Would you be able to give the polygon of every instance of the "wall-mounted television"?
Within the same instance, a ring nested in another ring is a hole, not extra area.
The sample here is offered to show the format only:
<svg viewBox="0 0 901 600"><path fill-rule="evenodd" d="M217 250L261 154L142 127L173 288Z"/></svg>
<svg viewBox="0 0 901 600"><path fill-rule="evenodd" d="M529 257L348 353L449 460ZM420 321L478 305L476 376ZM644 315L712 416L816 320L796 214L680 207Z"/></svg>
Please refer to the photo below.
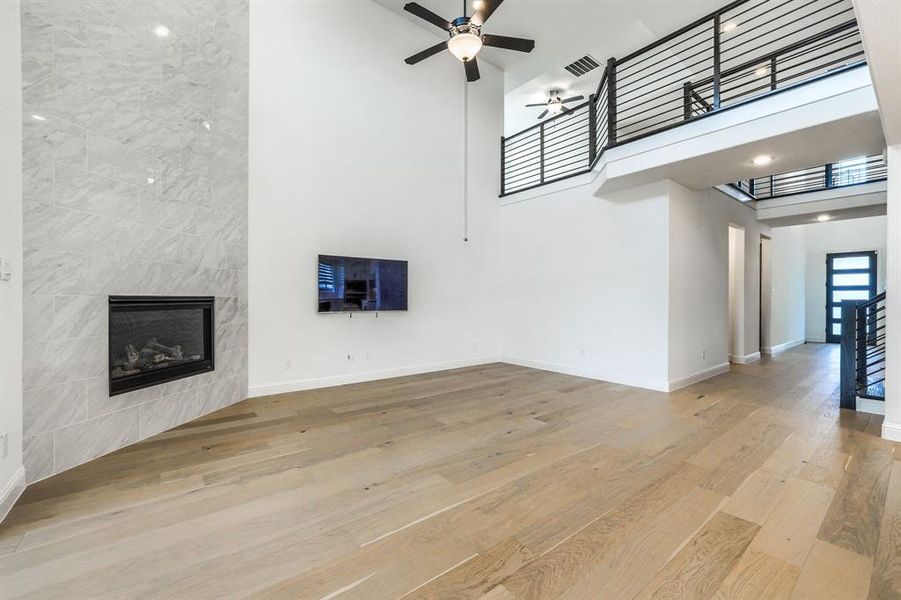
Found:
<svg viewBox="0 0 901 600"><path fill-rule="evenodd" d="M318 255L318 312L323 313L355 311L407 311L408 269L408 261L326 255Z"/></svg>

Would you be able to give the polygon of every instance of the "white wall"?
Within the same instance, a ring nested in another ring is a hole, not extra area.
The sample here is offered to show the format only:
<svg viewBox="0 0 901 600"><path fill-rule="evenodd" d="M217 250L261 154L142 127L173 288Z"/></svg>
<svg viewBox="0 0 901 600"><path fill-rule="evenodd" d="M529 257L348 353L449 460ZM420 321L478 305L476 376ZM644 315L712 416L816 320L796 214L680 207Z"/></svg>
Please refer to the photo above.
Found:
<svg viewBox="0 0 901 600"><path fill-rule="evenodd" d="M728 282L729 338L729 348L730 360L744 357L744 311L745 307L744 286L745 273L744 268L746 258L745 253L745 234L744 229L730 225L728 231L728 267L729 271Z"/></svg>
<svg viewBox="0 0 901 600"><path fill-rule="evenodd" d="M6 436L6 452L0 446L0 521L5 516L12 503L24 487L25 479L22 456L22 125L20 14L19 0L0 2L0 84L0 258L9 265L12 275L10 281L0 282L0 435Z"/></svg>
<svg viewBox="0 0 901 600"><path fill-rule="evenodd" d="M502 271L505 289L529 289L506 308L502 357L511 362L655 389L673 389L728 368L729 350L728 291L728 234L730 222L744 226L746 246L756 249L747 253L744 278L746 339L741 352L743 358L757 352L758 337L759 254L756 250L760 235L770 230L756 222L752 209L714 190L695 192L673 182L659 182L628 191L594 197L591 186L580 186L502 207L501 216Z"/></svg>
<svg viewBox="0 0 901 600"><path fill-rule="evenodd" d="M759 245L761 266L760 275L760 318L759 329L761 353L771 354L773 345L772 338L772 291L773 287L772 278L771 243L771 237L762 237Z"/></svg>
<svg viewBox="0 0 901 600"><path fill-rule="evenodd" d="M769 228L757 222L753 209L714 189L694 191L670 181L670 233L669 368L668 377L671 387L677 387L726 369L728 361L745 362L756 360L759 350L760 238L770 233ZM744 259L742 280L744 305L740 317L743 321L743 342L730 353L729 302L729 225L736 225L744 236Z"/></svg>
<svg viewBox="0 0 901 600"><path fill-rule="evenodd" d="M488 64L481 64L482 79L469 87L470 242L463 242L462 174L464 73L461 64L446 52L410 68L402 59L435 43L436 38L409 21L371 2L252 2L251 7L250 189L250 374L251 396L484 362L498 355L497 311L507 309L523 288L499 301L495 293L497 276L499 139L502 131L503 75ZM319 253L409 260L409 313L317 315L317 257Z"/></svg>
<svg viewBox="0 0 901 600"><path fill-rule="evenodd" d="M771 283L770 296L770 346L764 345L763 352L769 354L805 342L805 329L806 291L804 230L806 226L772 228L772 236L770 244Z"/></svg>
<svg viewBox="0 0 901 600"><path fill-rule="evenodd" d="M825 342L826 314L826 295L825 291L826 279L826 257L827 253L867 250L877 250L878 277L877 292L885 290L886 256L886 216L864 218L803 225L805 253L806 339L813 342Z"/></svg>
<svg viewBox="0 0 901 600"><path fill-rule="evenodd" d="M886 325L886 387L885 418L883 424L883 437L901 443L901 309L900 294L887 290ZM901 290L901 145L894 145L887 148L888 172L888 213L886 217L887 232L887 256L886 287L890 290Z"/></svg>
<svg viewBox="0 0 901 600"><path fill-rule="evenodd" d="M654 389L665 389L668 383L667 374L668 189L665 181L601 198L594 197L590 186L583 186L516 204L504 206L501 211L502 290L510 290L502 304L504 329L502 355L506 361Z"/></svg>

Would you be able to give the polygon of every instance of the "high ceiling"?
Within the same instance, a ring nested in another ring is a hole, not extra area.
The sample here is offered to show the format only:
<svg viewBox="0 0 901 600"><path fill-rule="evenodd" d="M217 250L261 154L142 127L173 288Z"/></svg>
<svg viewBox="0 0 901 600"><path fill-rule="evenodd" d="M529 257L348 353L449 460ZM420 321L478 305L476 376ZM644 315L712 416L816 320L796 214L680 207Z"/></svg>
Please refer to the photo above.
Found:
<svg viewBox="0 0 901 600"><path fill-rule="evenodd" d="M484 47L479 57L505 71L506 111L507 131L514 131L534 123L540 110L522 108L523 104L544 100L547 90L553 88L588 95L597 84L601 69L577 79L562 67L587 53L603 63L610 57L625 55L725 5L727 0L506 0L486 25L485 32L536 39L536 48L530 55ZM402 9L407 0L374 0L380 4L435 34L437 40L446 39L446 34L436 27L415 17ZM452 19L462 13L462 0L419 0L420 4L445 18ZM410 55L422 48L410 47ZM473 13L470 0L468 14Z"/></svg>

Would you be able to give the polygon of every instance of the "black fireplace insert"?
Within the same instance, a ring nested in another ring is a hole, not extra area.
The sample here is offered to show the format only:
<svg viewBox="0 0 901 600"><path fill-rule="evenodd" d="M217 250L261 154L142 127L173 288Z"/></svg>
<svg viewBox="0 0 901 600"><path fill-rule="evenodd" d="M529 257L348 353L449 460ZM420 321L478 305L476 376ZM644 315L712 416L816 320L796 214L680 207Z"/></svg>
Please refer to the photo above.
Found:
<svg viewBox="0 0 901 600"><path fill-rule="evenodd" d="M111 396L214 370L214 348L213 337L214 315L214 297L109 296L109 392Z"/></svg>

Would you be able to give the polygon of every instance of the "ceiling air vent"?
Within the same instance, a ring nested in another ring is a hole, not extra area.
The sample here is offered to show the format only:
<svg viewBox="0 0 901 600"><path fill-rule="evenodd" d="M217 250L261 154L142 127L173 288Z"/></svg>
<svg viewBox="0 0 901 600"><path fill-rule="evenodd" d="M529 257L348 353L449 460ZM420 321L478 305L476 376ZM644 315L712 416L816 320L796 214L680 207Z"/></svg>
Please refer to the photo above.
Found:
<svg viewBox="0 0 901 600"><path fill-rule="evenodd" d="M567 65L564 68L576 77L580 77L593 70L599 67L600 63L596 59L591 56L586 54L586 55Z"/></svg>

